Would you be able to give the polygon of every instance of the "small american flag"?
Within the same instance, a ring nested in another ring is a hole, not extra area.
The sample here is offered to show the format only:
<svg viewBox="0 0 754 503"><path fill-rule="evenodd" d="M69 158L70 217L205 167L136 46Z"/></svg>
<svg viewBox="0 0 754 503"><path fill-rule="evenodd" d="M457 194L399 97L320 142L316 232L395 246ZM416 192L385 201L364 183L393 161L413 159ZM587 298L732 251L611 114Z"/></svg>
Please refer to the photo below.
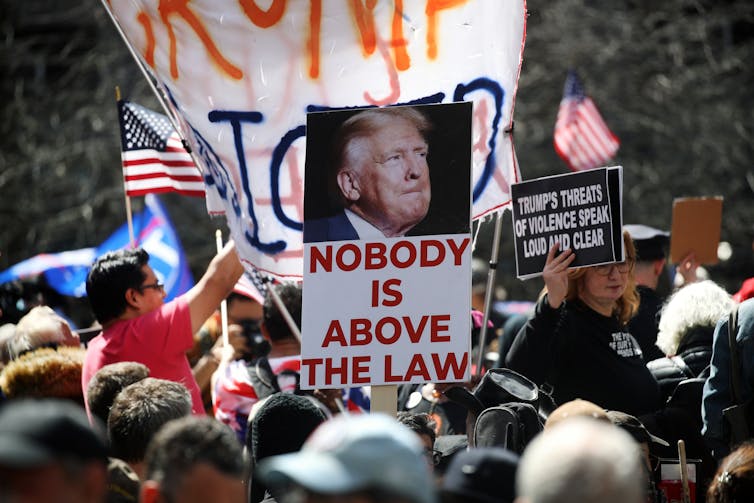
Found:
<svg viewBox="0 0 754 503"><path fill-rule="evenodd" d="M253 268L251 272L245 272L236 284L233 289L234 292L244 295L256 301L260 304L264 304L264 300L267 292L267 278L260 273L256 268Z"/></svg>
<svg viewBox="0 0 754 503"><path fill-rule="evenodd" d="M203 177L189 153L184 147L180 138L167 117L136 104L121 99L118 103L121 132L122 158L126 196L139 196L151 193L173 192L200 197L205 197Z"/></svg>
<svg viewBox="0 0 754 503"><path fill-rule="evenodd" d="M574 71L569 71L564 88L564 95L560 103L554 134L554 144L556 152L568 165L571 170L576 171L587 170L601 166L615 155L619 147L620 143L618 139L608 128L591 98L585 95L583 87L578 77Z"/></svg>

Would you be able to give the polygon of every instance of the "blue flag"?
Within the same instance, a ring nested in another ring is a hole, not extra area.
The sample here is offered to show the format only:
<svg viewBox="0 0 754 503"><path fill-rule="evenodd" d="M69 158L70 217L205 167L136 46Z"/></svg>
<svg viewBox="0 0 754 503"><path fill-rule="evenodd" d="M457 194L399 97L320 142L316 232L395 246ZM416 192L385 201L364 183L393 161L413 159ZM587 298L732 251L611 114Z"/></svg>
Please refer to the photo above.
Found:
<svg viewBox="0 0 754 503"><path fill-rule="evenodd" d="M193 286L194 282L178 238L162 205L154 194L147 194L145 198L145 209L133 217L134 234L137 246L143 247L150 255L149 264L154 271L159 281L165 284L166 300L170 300L186 292ZM81 297L86 295L85 285L86 277L91 265L97 257L107 252L125 248L130 245L127 225L125 223L97 248L90 248L53 254L41 254L13 266L0 274L0 283L37 274L44 274L50 286L63 295Z"/></svg>

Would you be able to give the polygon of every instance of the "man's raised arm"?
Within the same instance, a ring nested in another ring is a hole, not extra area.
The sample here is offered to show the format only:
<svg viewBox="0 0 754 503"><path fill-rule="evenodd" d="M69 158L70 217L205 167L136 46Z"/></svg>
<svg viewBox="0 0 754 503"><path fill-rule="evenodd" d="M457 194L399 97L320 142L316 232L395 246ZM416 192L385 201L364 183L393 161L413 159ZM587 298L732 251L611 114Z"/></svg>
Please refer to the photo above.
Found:
<svg viewBox="0 0 754 503"><path fill-rule="evenodd" d="M212 260L205 273L195 286L185 294L191 314L191 322L192 332L196 333L202 325L212 314L222 301L228 296L243 273L244 269L238 258L234 242L230 240L224 247Z"/></svg>

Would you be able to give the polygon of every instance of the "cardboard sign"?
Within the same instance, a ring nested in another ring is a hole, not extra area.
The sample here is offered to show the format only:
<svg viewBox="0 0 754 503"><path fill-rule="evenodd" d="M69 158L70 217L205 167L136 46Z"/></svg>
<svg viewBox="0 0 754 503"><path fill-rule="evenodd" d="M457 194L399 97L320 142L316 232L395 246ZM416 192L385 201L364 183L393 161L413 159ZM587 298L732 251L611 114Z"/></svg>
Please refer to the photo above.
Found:
<svg viewBox="0 0 754 503"><path fill-rule="evenodd" d="M466 381L470 376L471 194L471 103L357 110L310 114L307 121L308 135L319 140L307 142L304 217L304 263L301 389L413 383ZM395 228L403 229L397 236L388 231Z"/></svg>
<svg viewBox="0 0 754 503"><path fill-rule="evenodd" d="M624 256L622 233L622 167L617 166L541 178L512 185L514 239L516 256L517 276L522 279L541 275L549 250L556 241L560 243L561 250L572 249L576 257L571 267L580 267L622 261Z"/></svg>
<svg viewBox="0 0 754 503"><path fill-rule="evenodd" d="M670 255L671 263L681 263L690 253L694 253L699 264L714 264L718 262L717 251L720 238L723 197L706 197L704 198L676 198L673 203Z"/></svg>

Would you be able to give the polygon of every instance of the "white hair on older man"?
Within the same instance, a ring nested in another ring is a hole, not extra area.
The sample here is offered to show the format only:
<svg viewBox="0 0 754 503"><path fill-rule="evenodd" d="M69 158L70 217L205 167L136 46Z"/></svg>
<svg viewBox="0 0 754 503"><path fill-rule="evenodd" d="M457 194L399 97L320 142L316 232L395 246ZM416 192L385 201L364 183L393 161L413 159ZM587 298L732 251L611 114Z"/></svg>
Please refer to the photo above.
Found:
<svg viewBox="0 0 754 503"><path fill-rule="evenodd" d="M699 282L692 283L676 291L666 302L661 312L656 346L660 348L666 355L675 355L680 344L691 328L700 327L714 328L719 319L727 315L735 304L731 295L713 281L707 280Z"/></svg>
<svg viewBox="0 0 754 503"><path fill-rule="evenodd" d="M630 435L613 425L587 418L573 418L546 430L535 438L524 451L516 477L517 503L642 503L646 497L647 481L639 446Z"/></svg>
<svg viewBox="0 0 754 503"><path fill-rule="evenodd" d="M72 332L68 323L48 306L37 306L30 310L19 322L16 326L14 335L7 341L7 349L11 359L17 359L20 355L38 348L52 346L80 346L80 341L78 335Z"/></svg>

